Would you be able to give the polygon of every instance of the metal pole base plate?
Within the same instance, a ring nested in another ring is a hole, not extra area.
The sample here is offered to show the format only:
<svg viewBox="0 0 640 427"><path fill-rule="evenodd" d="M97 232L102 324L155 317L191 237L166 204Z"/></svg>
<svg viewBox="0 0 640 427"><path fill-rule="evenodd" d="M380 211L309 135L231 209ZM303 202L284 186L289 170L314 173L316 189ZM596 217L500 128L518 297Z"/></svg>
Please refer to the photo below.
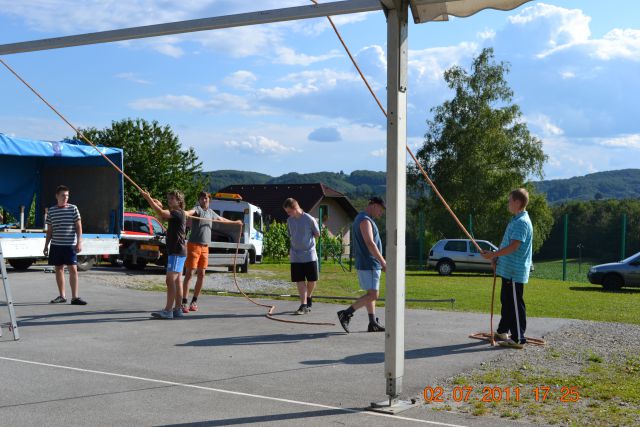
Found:
<svg viewBox="0 0 640 427"><path fill-rule="evenodd" d="M382 413L394 415L407 410L418 406L416 399L407 400L392 399L376 403L377 402L372 402L370 407L367 407L366 410L369 411Z"/></svg>

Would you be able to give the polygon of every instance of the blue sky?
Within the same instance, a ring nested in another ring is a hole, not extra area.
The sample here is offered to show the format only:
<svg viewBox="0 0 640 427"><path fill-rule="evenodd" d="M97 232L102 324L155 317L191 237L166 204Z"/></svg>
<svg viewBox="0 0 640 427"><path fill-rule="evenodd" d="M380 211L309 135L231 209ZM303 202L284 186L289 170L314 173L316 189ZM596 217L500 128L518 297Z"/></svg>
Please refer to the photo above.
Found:
<svg viewBox="0 0 640 427"><path fill-rule="evenodd" d="M203 163L204 170L239 169L278 175L288 172L351 171L358 169L385 170L385 120L343 51L325 18L5 56L8 62L79 127L108 127L112 120L140 117L172 126L184 147L193 146ZM572 177L598 171L637 167L640 153L640 128L637 111L640 100L640 3L626 1L561 0L530 2L511 12L483 11L469 18L409 26L409 143L414 149L420 144L432 108L451 96L442 79L442 71L453 65L467 66L483 47L494 46L497 59L511 63L508 79L530 130L543 141L549 160L545 167L545 179ZM13 42L172 21L307 4L304 0L265 0L258 2L231 0L132 0L126 1L0 0L0 44ZM0 69L0 133L55 141L73 133L4 69ZM335 23L384 103L386 30L382 12L335 17Z"/></svg>

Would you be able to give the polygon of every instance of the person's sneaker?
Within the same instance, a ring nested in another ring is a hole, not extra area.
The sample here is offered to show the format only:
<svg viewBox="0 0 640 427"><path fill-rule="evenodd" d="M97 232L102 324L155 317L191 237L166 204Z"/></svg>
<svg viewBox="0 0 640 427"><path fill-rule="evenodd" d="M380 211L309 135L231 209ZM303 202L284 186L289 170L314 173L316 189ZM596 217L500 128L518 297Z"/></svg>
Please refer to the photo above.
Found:
<svg viewBox="0 0 640 427"><path fill-rule="evenodd" d="M500 346L510 348L521 349L525 348L523 343L514 342L516 341L510 339L505 341L500 341L499 344Z"/></svg>
<svg viewBox="0 0 640 427"><path fill-rule="evenodd" d="M182 314L183 313L189 313L190 309L189 308L186 304L183 304L181 307Z"/></svg>
<svg viewBox="0 0 640 427"><path fill-rule="evenodd" d="M509 340L509 333L505 332L506 333L500 333L494 332L493 339L499 341L505 341Z"/></svg>
<svg viewBox="0 0 640 427"><path fill-rule="evenodd" d="M61 296L59 296L54 299L50 301L50 303L55 304L66 303L67 301L67 299Z"/></svg>
<svg viewBox="0 0 640 427"><path fill-rule="evenodd" d="M337 312L338 318L343 329L348 333L350 332L349 329L349 323L352 316L352 314L348 314L345 309Z"/></svg>
<svg viewBox="0 0 640 427"><path fill-rule="evenodd" d="M306 304L309 310L312 308L312 297L307 297L306 302Z"/></svg>
<svg viewBox="0 0 640 427"><path fill-rule="evenodd" d="M169 310L159 310L161 311L151 313L151 316L158 319L173 319L173 312Z"/></svg>
<svg viewBox="0 0 640 427"><path fill-rule="evenodd" d="M301 304L297 311L295 313L296 315L300 315L307 314L309 311L308 307L304 304Z"/></svg>
<svg viewBox="0 0 640 427"><path fill-rule="evenodd" d="M377 318L376 317L375 322L371 323L369 323L368 328L368 332L384 332L385 330L385 328L381 325L379 323L379 319Z"/></svg>
<svg viewBox="0 0 640 427"><path fill-rule="evenodd" d="M191 302L191 304L189 306L189 311L194 312L198 311L198 306L196 302Z"/></svg>
<svg viewBox="0 0 640 427"><path fill-rule="evenodd" d="M178 308L173 310L173 318L177 318L184 317L183 309L182 308Z"/></svg>
<svg viewBox="0 0 640 427"><path fill-rule="evenodd" d="M87 302L82 299L79 297L75 298L72 298L70 304L75 305L87 305Z"/></svg>

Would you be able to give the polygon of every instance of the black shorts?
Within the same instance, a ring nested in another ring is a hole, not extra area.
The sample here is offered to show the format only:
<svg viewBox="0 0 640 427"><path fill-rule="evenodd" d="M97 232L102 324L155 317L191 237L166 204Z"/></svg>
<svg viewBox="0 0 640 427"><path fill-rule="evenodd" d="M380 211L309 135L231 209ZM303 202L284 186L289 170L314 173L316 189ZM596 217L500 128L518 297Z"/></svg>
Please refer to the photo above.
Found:
<svg viewBox="0 0 640 427"><path fill-rule="evenodd" d="M49 248L49 252L48 261L49 265L59 266L64 265L77 265L77 257L75 249L75 245L55 245L51 244Z"/></svg>
<svg viewBox="0 0 640 427"><path fill-rule="evenodd" d="M310 261L312 262L298 263L291 263L291 282L315 281L319 280L318 279L318 266L317 261Z"/></svg>

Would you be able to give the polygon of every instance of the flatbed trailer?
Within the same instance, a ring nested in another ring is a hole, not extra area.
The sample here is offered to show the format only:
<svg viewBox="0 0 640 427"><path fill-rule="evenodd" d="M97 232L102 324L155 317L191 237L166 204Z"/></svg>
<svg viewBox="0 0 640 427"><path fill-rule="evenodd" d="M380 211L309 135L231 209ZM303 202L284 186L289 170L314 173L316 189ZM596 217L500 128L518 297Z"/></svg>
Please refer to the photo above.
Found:
<svg viewBox="0 0 640 427"><path fill-rule="evenodd" d="M82 250L78 255L80 269L89 269L102 254L118 254L123 215L123 177L92 147L78 141L51 142L17 138L0 134L0 207L18 220L12 226L5 224L0 228L0 241L4 256L14 268L25 269L39 259L44 259L43 252L46 234L45 216L47 208L56 204L55 191L58 185L65 185L70 188L70 203L78 206L82 220L83 232ZM99 147L100 152L121 168L123 163L123 151L117 148ZM3 215L3 222L8 219Z"/></svg>

